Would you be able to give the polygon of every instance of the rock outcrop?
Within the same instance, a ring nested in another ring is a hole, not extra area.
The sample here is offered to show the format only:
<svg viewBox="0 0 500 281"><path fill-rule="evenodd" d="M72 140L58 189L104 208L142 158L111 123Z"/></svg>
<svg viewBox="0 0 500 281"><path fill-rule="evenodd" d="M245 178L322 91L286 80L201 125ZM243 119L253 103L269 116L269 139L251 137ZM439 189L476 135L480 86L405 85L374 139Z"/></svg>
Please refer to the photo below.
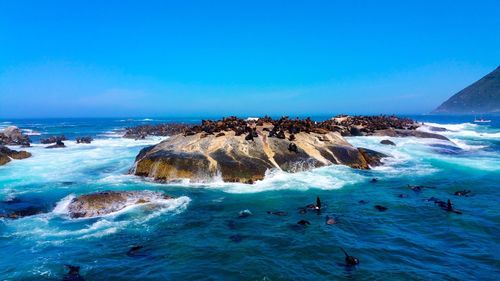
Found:
<svg viewBox="0 0 500 281"><path fill-rule="evenodd" d="M77 144L90 144L93 140L93 138L89 136L85 136L87 137L77 137L76 140Z"/></svg>
<svg viewBox="0 0 500 281"><path fill-rule="evenodd" d="M123 137L127 138L140 139L144 139L147 135L160 136L168 136L177 134L182 133L190 126L183 124L178 124L172 123L170 124L144 125L127 128Z"/></svg>
<svg viewBox="0 0 500 281"><path fill-rule="evenodd" d="M12 150L2 145L0 145L0 166L4 165L11 161L11 159L16 159L18 160L27 158L32 156L31 153L24 151L20 151Z"/></svg>
<svg viewBox="0 0 500 281"><path fill-rule="evenodd" d="M72 199L68 206L68 213L71 218L89 218L108 214L119 211L129 206L148 203L158 200L170 199L172 198L160 192L144 191L104 191L80 196Z"/></svg>
<svg viewBox="0 0 500 281"><path fill-rule="evenodd" d="M67 146L60 140L57 140L55 144L50 145L46 147L47 149L58 148L63 148Z"/></svg>
<svg viewBox="0 0 500 281"><path fill-rule="evenodd" d="M15 145L30 146L30 140L28 136L24 135L20 129L14 126L10 126L3 130L5 131L0 132L0 145Z"/></svg>
<svg viewBox="0 0 500 281"><path fill-rule="evenodd" d="M295 172L333 164L340 164L359 169L369 169L370 162L375 163L372 159L382 155L372 154L368 160L361 151L351 145L337 132L312 130L308 133L303 131L291 133L282 129L278 130L271 123L263 122L259 124L249 124L245 128L226 129L224 135L204 132L175 135L157 145L143 149L136 158L135 167L133 173L139 176L149 177L159 181L170 181L185 178L195 181L205 181L218 175L226 182L236 182L251 183L263 179L267 170L272 169L279 169L289 172Z"/></svg>
<svg viewBox="0 0 500 281"><path fill-rule="evenodd" d="M67 138L63 135L59 136L52 136L45 138L41 139L40 142L40 143L45 144L50 144L60 142L67 140Z"/></svg>

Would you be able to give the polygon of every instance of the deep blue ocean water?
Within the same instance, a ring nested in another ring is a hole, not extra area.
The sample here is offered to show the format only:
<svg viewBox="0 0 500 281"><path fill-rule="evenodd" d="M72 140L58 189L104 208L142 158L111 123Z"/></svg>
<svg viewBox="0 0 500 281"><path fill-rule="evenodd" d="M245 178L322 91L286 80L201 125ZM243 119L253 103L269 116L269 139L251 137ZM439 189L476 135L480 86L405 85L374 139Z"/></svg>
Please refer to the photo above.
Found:
<svg viewBox="0 0 500 281"><path fill-rule="evenodd" d="M26 149L34 155L28 159L14 161L0 168L0 214L28 206L42 207L46 213L14 220L0 219L0 280L61 280L66 271L64 264L78 265L85 280L332 280L337 279L372 280L499 280L500 273L500 118L494 116L490 125L474 125L472 116L411 116L417 120L448 129L444 133L452 142L411 138L388 138L397 143L396 147L378 144L384 137L351 137L347 139L354 145L374 149L390 155L384 166L367 171L361 171L342 166L332 166L294 174L271 171L266 179L253 185L223 183L217 180L207 184L156 184L127 174L139 149L159 142L162 138L150 138L138 141L120 138L123 127L173 121L190 123L199 122L200 118L176 119L62 119L0 120L0 129L14 124L32 135L33 147ZM100 218L71 220L66 216L65 204L74 196L102 190L146 190L163 191L178 198L160 206L140 206ZM45 149L38 138L64 133L70 140L63 149ZM299 214L298 208L313 202L318 195L327 207L320 213ZM451 199L462 215L445 212L427 198L435 197L444 200ZM360 264L352 269L342 266L344 258L339 246L360 259ZM74 137L90 135L96 139L92 144L76 145ZM144 246L136 257L126 256L128 249L136 244ZM408 188L407 184L432 186L436 188L415 192ZM312 222L307 228L296 228L296 222L302 219ZM454 192L466 189L472 191L469 197L454 196ZM336 217L338 224L325 225L325 215ZM288 216L269 215L265 211L286 211ZM249 210L253 215L243 218L238 217L239 211ZM389 209L384 212L378 212L373 205L383 205ZM377 183L369 183L373 177L380 179Z"/></svg>

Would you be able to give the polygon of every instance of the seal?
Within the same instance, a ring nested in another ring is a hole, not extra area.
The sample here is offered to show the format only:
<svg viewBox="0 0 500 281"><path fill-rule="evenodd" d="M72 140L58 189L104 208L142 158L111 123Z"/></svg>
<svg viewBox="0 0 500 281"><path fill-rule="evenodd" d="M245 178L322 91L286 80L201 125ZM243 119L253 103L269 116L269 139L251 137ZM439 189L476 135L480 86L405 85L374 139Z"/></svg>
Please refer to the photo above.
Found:
<svg viewBox="0 0 500 281"><path fill-rule="evenodd" d="M287 212L281 211L267 211L267 215L268 214L279 216L286 216L287 214Z"/></svg>
<svg viewBox="0 0 500 281"><path fill-rule="evenodd" d="M337 222L334 218L327 215L325 218L325 224L330 225L336 224Z"/></svg>
<svg viewBox="0 0 500 281"><path fill-rule="evenodd" d="M374 206L378 211L383 212L385 211L389 208L380 205L376 205Z"/></svg>
<svg viewBox="0 0 500 281"><path fill-rule="evenodd" d="M350 256L341 246L340 248L343 252L345 255L345 262L347 266L354 266L359 264L359 259L353 256Z"/></svg>
<svg viewBox="0 0 500 281"><path fill-rule="evenodd" d="M446 209L444 209L448 212L452 212L458 214L462 214L462 212L458 210L454 209L453 205L450 199L447 200Z"/></svg>
<svg viewBox="0 0 500 281"><path fill-rule="evenodd" d="M462 191L457 191L453 194L456 196L463 196L468 197L471 192L471 190L460 190Z"/></svg>
<svg viewBox="0 0 500 281"><path fill-rule="evenodd" d="M417 186L409 185L408 183L407 187L416 192L420 192L425 188L431 189L435 189L436 188L431 186L415 185Z"/></svg>
<svg viewBox="0 0 500 281"><path fill-rule="evenodd" d="M132 257L138 256L138 251L142 249L144 247L140 245L135 245L137 246L133 246L126 252L127 256Z"/></svg>
<svg viewBox="0 0 500 281"><path fill-rule="evenodd" d="M84 278L80 276L80 266L75 266L67 264L65 266L67 267L68 271L68 273L64 275L63 279L61 280L66 281L82 281L86 280Z"/></svg>
<svg viewBox="0 0 500 281"><path fill-rule="evenodd" d="M297 224L302 226L306 226L311 224L309 221L305 220L301 220L297 222Z"/></svg>

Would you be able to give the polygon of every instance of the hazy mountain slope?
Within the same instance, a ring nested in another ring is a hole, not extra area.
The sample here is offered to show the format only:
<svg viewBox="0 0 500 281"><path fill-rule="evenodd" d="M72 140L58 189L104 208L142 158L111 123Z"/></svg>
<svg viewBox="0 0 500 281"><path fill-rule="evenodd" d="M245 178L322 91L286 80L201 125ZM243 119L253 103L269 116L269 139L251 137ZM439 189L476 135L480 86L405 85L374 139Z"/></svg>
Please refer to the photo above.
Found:
<svg viewBox="0 0 500 281"><path fill-rule="evenodd" d="M500 66L495 69L495 70L451 97L432 112L434 113L447 114L470 113L500 113Z"/></svg>

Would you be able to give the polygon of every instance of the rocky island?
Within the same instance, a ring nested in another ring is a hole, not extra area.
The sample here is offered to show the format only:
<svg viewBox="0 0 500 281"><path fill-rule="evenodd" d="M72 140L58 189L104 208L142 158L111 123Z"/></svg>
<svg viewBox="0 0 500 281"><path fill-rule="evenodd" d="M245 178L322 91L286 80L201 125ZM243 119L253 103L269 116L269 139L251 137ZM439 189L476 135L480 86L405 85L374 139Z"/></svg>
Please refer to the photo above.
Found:
<svg viewBox="0 0 500 281"><path fill-rule="evenodd" d="M182 133L175 134L159 144L142 149L136 158L132 173L136 175L151 178L157 181L171 181L181 179L189 179L196 182L203 182L219 176L226 182L253 183L264 178L268 170L277 169L289 172L296 172L329 165L345 165L358 169L368 169L381 164L381 159L387 155L365 148L357 148L348 143L343 136L387 135L392 136L406 136L446 138L440 135L415 131L420 125L412 120L390 116L350 116L342 115L325 121L317 122L310 119L291 119L286 117L276 120L269 117L245 120L234 117L225 118L216 121L203 120L201 125L185 126Z"/></svg>

